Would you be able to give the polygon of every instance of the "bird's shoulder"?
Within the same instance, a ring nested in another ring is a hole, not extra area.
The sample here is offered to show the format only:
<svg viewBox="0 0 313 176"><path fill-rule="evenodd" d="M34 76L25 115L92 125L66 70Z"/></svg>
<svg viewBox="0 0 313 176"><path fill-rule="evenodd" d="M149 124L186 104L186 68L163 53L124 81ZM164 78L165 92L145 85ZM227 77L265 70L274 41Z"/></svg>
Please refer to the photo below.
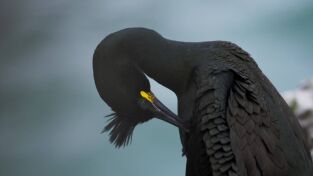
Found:
<svg viewBox="0 0 313 176"><path fill-rule="evenodd" d="M209 44L214 48L223 50L228 51L234 53L241 54L243 54L241 55L246 57L242 58L244 60L250 59L248 57L250 56L249 53L244 50L238 45L234 43L229 41L224 41L218 40L216 41L211 41Z"/></svg>
<svg viewBox="0 0 313 176"><path fill-rule="evenodd" d="M219 41L212 41L207 43L207 44L209 47L211 52L214 53L215 57L220 58L221 58L226 61L231 62L242 63L247 64L251 64L256 65L256 63L249 53L243 49L238 45L232 42L228 41L223 41L217 40Z"/></svg>

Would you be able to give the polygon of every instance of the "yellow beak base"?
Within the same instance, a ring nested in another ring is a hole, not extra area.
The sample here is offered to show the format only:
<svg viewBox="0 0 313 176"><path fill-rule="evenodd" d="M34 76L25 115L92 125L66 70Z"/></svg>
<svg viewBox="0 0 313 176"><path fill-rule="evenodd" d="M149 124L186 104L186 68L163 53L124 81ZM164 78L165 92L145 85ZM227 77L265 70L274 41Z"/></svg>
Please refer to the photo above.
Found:
<svg viewBox="0 0 313 176"><path fill-rule="evenodd" d="M153 103L155 97L154 96L151 92L140 91L140 95L147 100L152 103Z"/></svg>

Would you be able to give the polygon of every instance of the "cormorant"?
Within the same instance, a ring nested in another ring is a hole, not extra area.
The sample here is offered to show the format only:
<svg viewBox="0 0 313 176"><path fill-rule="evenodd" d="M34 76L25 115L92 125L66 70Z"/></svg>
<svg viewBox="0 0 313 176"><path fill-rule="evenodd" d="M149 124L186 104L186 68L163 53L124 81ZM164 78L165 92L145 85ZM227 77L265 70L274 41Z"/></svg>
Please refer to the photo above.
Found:
<svg viewBox="0 0 313 176"><path fill-rule="evenodd" d="M311 157L304 136L302 129L291 111L276 89L262 72L248 53L233 43L222 41L196 42L182 42L166 39L156 32L145 28L128 28L111 34L102 40L94 52L93 61L94 76L96 87L101 97L114 111L109 122L103 131L109 131L110 141L118 147L127 145L130 141L134 129L136 125L147 121L155 117L171 123L179 128L183 147L183 151L187 158L186 176L313 176L313 169ZM178 99L178 117L165 107L154 95L151 91L147 75L174 92Z"/></svg>

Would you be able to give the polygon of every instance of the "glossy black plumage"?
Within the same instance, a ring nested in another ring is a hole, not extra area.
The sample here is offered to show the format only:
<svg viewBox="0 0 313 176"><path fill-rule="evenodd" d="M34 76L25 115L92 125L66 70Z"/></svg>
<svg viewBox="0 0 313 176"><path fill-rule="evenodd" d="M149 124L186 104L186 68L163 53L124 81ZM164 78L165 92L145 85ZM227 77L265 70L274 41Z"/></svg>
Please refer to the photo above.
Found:
<svg viewBox="0 0 313 176"><path fill-rule="evenodd" d="M151 30L140 28L130 28L112 34L107 37L98 45L93 58L94 75L97 88L101 96L112 108L119 115L114 117L112 122L105 129L111 132L111 141L118 146L127 144L135 126L152 118L154 114L150 111L138 105L141 100L138 96L138 92L143 89L149 91L150 87L144 74L146 74L174 92L178 98L178 115L182 120L190 125L190 133L180 130L184 153L187 157L186 176L193 176L233 176L237 175L244 176L309 176L313 175L312 163L302 130L294 116L285 102L251 57L239 47L229 42L219 41L191 43L168 40Z"/></svg>

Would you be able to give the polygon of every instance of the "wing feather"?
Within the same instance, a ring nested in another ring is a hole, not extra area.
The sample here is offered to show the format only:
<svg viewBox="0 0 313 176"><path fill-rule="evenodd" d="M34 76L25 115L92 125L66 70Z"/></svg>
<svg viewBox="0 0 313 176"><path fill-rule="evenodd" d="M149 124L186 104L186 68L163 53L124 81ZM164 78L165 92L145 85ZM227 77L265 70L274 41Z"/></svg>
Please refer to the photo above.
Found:
<svg viewBox="0 0 313 176"><path fill-rule="evenodd" d="M279 136L276 134L280 132L273 124L273 119L267 111L265 104L260 97L263 97L257 92L260 92L259 87L254 84L257 84L247 78L237 74L234 78L234 82L230 90L227 106L227 120L230 125L231 140L232 148L234 149L237 160L237 164L240 163L241 172L243 172L249 175L262 175L265 173L279 173L280 176L285 174L287 166L287 161L282 150L279 146Z"/></svg>
<svg viewBox="0 0 313 176"><path fill-rule="evenodd" d="M309 157L306 152L305 147L300 145L305 143L300 129L286 105L280 102L284 102L275 89L261 72L252 58L247 53L237 46L228 42L216 42L216 50L212 51L216 59L209 60L194 69L196 88L196 107L194 113L196 128L201 131L202 138L211 169L214 176L233 176L237 175L244 176L281 176L298 175L305 176L312 172L312 168ZM288 145L288 139L296 144ZM269 109L271 105L275 106L275 109Z"/></svg>

